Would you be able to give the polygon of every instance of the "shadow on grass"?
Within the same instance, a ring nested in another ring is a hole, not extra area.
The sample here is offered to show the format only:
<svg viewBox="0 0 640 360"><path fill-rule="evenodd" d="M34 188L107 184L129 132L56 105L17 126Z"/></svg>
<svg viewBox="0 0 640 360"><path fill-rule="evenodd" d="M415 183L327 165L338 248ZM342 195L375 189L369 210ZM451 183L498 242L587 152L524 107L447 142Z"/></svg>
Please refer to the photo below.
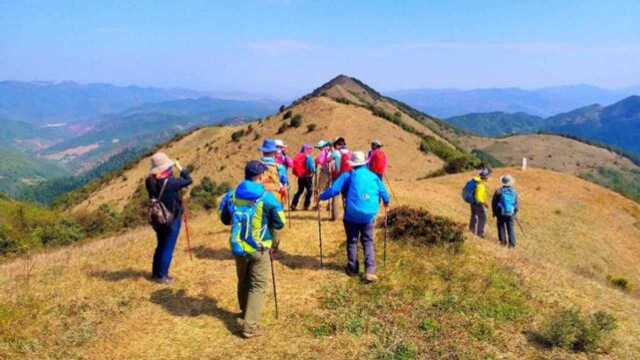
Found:
<svg viewBox="0 0 640 360"><path fill-rule="evenodd" d="M131 268L117 271L96 271L89 273L90 276L100 278L107 281L114 282L126 280L131 279L135 279L144 278L151 281L151 276L149 272L131 269Z"/></svg>
<svg viewBox="0 0 640 360"><path fill-rule="evenodd" d="M537 331L529 331L529 330L523 332L529 343L534 346L539 350L548 350L552 348L552 347L549 343L541 333Z"/></svg>
<svg viewBox="0 0 640 360"><path fill-rule="evenodd" d="M282 250L278 250L277 254L274 260L291 269L311 269L320 270L320 260L319 256L296 255L290 254ZM345 270L343 267L333 262L329 263L324 259L323 270L329 270L341 272ZM330 256L330 254L326 254L325 257Z"/></svg>
<svg viewBox="0 0 640 360"><path fill-rule="evenodd" d="M192 249L193 253L195 257L200 259L223 260L232 260L233 258L230 249L226 248L219 249L221 248L215 249L201 245Z"/></svg>
<svg viewBox="0 0 640 360"><path fill-rule="evenodd" d="M222 308L217 305L218 301L210 297L202 295L198 296L188 296L184 289L176 290L168 288L164 288L153 292L150 297L150 302L160 305L169 313L174 316L187 317L194 317L202 315L212 316L221 320L227 329L234 335L239 336L236 324L237 314Z"/></svg>

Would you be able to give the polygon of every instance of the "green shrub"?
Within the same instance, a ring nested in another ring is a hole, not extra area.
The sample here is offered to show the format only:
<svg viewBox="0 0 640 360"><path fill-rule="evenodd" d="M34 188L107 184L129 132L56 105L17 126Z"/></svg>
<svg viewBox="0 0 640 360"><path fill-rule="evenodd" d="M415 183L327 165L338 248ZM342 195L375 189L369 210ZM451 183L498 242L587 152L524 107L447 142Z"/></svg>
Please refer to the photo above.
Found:
<svg viewBox="0 0 640 360"><path fill-rule="evenodd" d="M231 140L234 142L238 142L245 134L245 130L243 129L241 129L236 131L231 134Z"/></svg>
<svg viewBox="0 0 640 360"><path fill-rule="evenodd" d="M602 311L586 316L576 309L566 310L559 311L548 319L538 337L544 344L550 347L559 347L569 350L585 352L594 352L601 348L608 335L617 328L617 320L611 315Z"/></svg>
<svg viewBox="0 0 640 360"><path fill-rule="evenodd" d="M463 225L452 221L447 218L433 215L423 209L414 209L407 206L401 206L388 212L388 229L390 237L394 239L411 239L425 245L456 244L461 244L464 242L463 229ZM382 221L377 226L383 226Z"/></svg>
<svg viewBox="0 0 640 360"><path fill-rule="evenodd" d="M206 176L202 179L201 183L193 187L190 193L191 197L191 203L197 207L208 211L217 208L217 198L229 191L230 185L226 182L222 183L218 185L208 177Z"/></svg>
<svg viewBox="0 0 640 360"><path fill-rule="evenodd" d="M285 120L289 119L292 115L292 114L291 110L287 111L283 116L283 120Z"/></svg>
<svg viewBox="0 0 640 360"><path fill-rule="evenodd" d="M503 167L506 165L500 161L492 155L484 151L478 149L474 149L470 152L475 156L483 163L483 167L495 168L499 167Z"/></svg>
<svg viewBox="0 0 640 360"><path fill-rule="evenodd" d="M80 213L76 216L76 220L80 225L86 234L91 237L105 235L117 231L121 229L122 221L120 215L113 210L108 204L102 204L96 211Z"/></svg>
<svg viewBox="0 0 640 360"><path fill-rule="evenodd" d="M616 277L609 275L607 277L608 282L613 286L618 288L624 291L626 291L630 290L630 285L628 280L622 277Z"/></svg>
<svg viewBox="0 0 640 360"><path fill-rule="evenodd" d="M277 134L281 134L285 132L289 127L290 126L286 123L282 123L284 124L281 124L277 131Z"/></svg>
<svg viewBox="0 0 640 360"><path fill-rule="evenodd" d="M297 114L291 119L290 123L290 127L297 128L301 126L303 120L303 116L301 114Z"/></svg>
<svg viewBox="0 0 640 360"><path fill-rule="evenodd" d="M354 104L353 102L345 98L337 98L335 101L339 103L347 105L351 105Z"/></svg>
<svg viewBox="0 0 640 360"><path fill-rule="evenodd" d="M311 124L307 125L307 132L310 132L308 133L315 131L315 130L317 127L317 125L313 123L314 124Z"/></svg>
<svg viewBox="0 0 640 360"><path fill-rule="evenodd" d="M83 239L85 235L81 227L75 222L67 219L63 219L54 223L37 227L32 234L35 240L45 246L57 246L68 245L79 241Z"/></svg>
<svg viewBox="0 0 640 360"><path fill-rule="evenodd" d="M131 228L147 224L148 208L149 203L147 191L144 183L141 183L136 189L123 208L122 215L123 227L127 228Z"/></svg>

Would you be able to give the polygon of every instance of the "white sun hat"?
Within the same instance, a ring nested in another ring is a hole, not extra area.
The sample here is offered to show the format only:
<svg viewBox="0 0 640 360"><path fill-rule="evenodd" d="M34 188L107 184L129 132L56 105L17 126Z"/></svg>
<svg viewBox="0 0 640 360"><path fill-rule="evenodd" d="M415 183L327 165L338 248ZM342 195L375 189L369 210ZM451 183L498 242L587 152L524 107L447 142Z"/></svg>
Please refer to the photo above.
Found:
<svg viewBox="0 0 640 360"><path fill-rule="evenodd" d="M284 142L284 141L280 139L275 139L277 140L274 140L276 146L278 147L282 147L286 148L287 147Z"/></svg>
<svg viewBox="0 0 640 360"><path fill-rule="evenodd" d="M348 162L350 166L355 167L365 165L368 163L368 159L366 157L364 152L360 151L354 151L351 156L351 160L349 161Z"/></svg>
<svg viewBox="0 0 640 360"><path fill-rule="evenodd" d="M505 175L500 178L500 181L503 186L510 187L514 185L515 181L515 179L510 175Z"/></svg>
<svg viewBox="0 0 640 360"><path fill-rule="evenodd" d="M161 173L172 167L174 163L166 154L162 152L158 152L151 157L151 168L150 173L154 175Z"/></svg>

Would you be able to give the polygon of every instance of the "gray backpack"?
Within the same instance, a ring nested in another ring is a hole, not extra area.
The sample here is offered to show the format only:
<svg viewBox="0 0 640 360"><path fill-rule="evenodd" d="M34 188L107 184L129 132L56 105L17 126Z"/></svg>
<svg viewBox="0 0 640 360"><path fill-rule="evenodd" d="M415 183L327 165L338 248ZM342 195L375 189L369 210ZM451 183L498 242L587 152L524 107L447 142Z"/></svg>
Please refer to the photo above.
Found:
<svg viewBox="0 0 640 360"><path fill-rule="evenodd" d="M151 198L148 210L148 220L150 225L155 228L169 227L173 223L175 216L164 204L161 200L164 194L168 179L166 179L163 184L161 188L160 192L157 198Z"/></svg>

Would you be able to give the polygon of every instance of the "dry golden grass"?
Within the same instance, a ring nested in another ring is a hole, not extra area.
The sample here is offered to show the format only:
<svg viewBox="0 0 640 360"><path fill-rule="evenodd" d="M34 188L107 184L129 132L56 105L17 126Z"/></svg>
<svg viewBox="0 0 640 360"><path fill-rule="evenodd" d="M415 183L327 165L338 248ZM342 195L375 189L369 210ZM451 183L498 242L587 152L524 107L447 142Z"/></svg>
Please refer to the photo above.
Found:
<svg viewBox="0 0 640 360"><path fill-rule="evenodd" d="M368 151L371 139L379 139L384 143L389 165L389 178L396 180L410 181L425 175L444 166L442 160L433 155L426 155L419 150L420 139L416 136L401 130L398 126L372 115L369 110L358 106L341 104L327 97L316 97L297 105L291 109L293 114L301 114L303 118L302 126L296 129L291 128L282 134L277 134L277 130L283 122L283 114L271 117L260 124L252 123L253 132L236 142L231 142L231 133L241 128L246 129L248 125L237 127L209 128L199 130L164 149L169 155L180 160L184 167L189 164L195 165L194 178L196 182L206 175L219 182L225 181L234 182L240 179L245 162L260 156L257 150L265 138L281 138L288 144L290 156L294 156L303 143L316 144L319 140L326 139L332 140L338 135L345 137L350 149ZM103 203L111 204L119 211L142 182L148 171L148 159L143 159L140 163L106 185L81 204L75 207L74 211L85 210L93 210ZM316 131L308 132L306 126L313 123L317 125Z"/></svg>
<svg viewBox="0 0 640 360"><path fill-rule="evenodd" d="M28 298L43 305L31 326L25 324L22 335L36 340L28 353L33 358L143 359L156 357L171 358L264 358L285 359L292 358L309 359L326 358L341 359L368 357L367 339L341 334L325 337L313 337L307 326L309 316L321 316L318 296L324 286L338 286L348 281L340 270L344 264L342 223L323 222L326 270L318 270L317 226L312 212L295 212L293 216L293 226L284 231L283 250L286 254L276 267L281 315L276 321L270 294L264 312L265 336L245 342L233 334L236 309L234 265L227 247L227 230L211 215L202 214L192 220L194 259L189 261L183 233L177 248L172 273L179 281L172 287L159 286L147 280L154 242L152 230L144 228L116 237L35 257L28 285L24 276L27 266L25 259L0 267L0 303L13 304ZM615 332L618 344L609 358L630 359L639 354L640 318L639 297L609 287L602 278L608 274L624 276L637 286L640 282L640 272L636 265L640 256L640 229L632 225L639 220L640 212L638 205L597 186L566 175L540 170L521 172L509 169L516 177L522 203L521 218L527 237L520 236L518 249L512 253L495 244L495 231L491 222L487 240L472 239L467 250L478 264L494 261L514 269L521 275L535 300L541 304L540 315L546 311L544 305L557 303L567 307L576 306L591 310L608 310L619 318L621 328ZM470 173L415 182L392 181L397 196L396 203L423 206L433 212L462 222L466 220L467 208L459 198L460 189ZM550 356L527 341L525 334L515 334L499 348L507 358ZM558 353L562 358L573 358L572 354ZM390 251L402 251L394 245ZM429 267L430 259L421 259ZM49 334L40 331L48 327Z"/></svg>
<svg viewBox="0 0 640 360"><path fill-rule="evenodd" d="M144 359L151 358L194 358L352 359L370 356L367 338L341 333L331 336L315 337L307 326L311 316L322 316L318 297L325 286L339 286L349 281L340 270L344 264L342 223L323 222L326 270L319 270L317 228L313 212L295 212L292 227L285 229L282 248L286 255L276 265L281 318L275 320L271 294L266 304L263 324L268 330L264 336L245 342L233 334L236 307L234 265L227 246L228 232L213 215L202 214L192 220L194 259L189 261L183 233L177 248L172 273L178 280L174 287L159 286L147 280L154 243L153 232L145 227L117 237L34 257L28 285L24 276L29 262L21 260L0 267L0 303L27 307L26 298L38 305L32 324L21 324L15 336L24 343L30 358ZM640 220L640 206L597 186L570 176L542 170L519 171L505 168L495 175L508 171L515 175L522 202L521 218L527 237L520 236L518 249L513 253L495 245L495 231L491 222L487 240L470 239L467 250L476 266L494 261L514 269L523 279L539 308L534 321L541 321L549 303L611 312L619 319L620 327L615 334L618 344L607 358L630 359L640 353L640 311L638 295L621 292L607 285L603 278L608 274L624 276L637 286L640 282L640 272L636 266L640 255L640 229L632 225ZM422 206L434 213L463 222L467 216L467 208L460 198L460 189L471 173L415 182L391 181L398 198L394 203ZM505 358L580 358L580 354L554 353L538 349L519 333L508 336L500 332L497 350ZM425 268L433 267L435 259L423 258ZM393 244L389 254L406 252ZM18 355L0 347L8 355Z"/></svg>
<svg viewBox="0 0 640 360"><path fill-rule="evenodd" d="M469 150L476 149L482 150L492 155L505 164L512 165L520 165L523 157L527 158L530 166L578 175L605 166L616 169L633 170L640 170L640 168L634 164L627 158L623 157L608 150L563 137L551 135L518 135L500 139L485 138L472 136L462 136L458 139L463 147Z"/></svg>

